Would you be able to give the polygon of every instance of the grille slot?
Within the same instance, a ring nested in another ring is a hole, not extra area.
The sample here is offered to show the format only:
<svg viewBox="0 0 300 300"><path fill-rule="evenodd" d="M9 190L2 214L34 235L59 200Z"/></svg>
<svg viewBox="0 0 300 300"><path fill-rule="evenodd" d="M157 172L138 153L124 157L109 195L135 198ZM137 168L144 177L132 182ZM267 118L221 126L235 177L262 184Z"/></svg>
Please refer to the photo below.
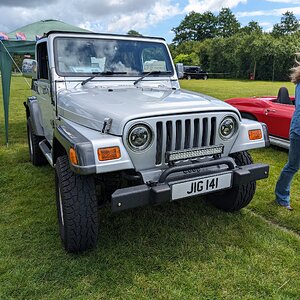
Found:
<svg viewBox="0 0 300 300"><path fill-rule="evenodd" d="M160 121L156 123L156 165L158 165L166 163L165 158L165 153L169 151L189 149L204 146L214 145L216 140L216 134L217 124L216 117L205 117L203 118L185 118L182 120L176 120Z"/></svg>
<svg viewBox="0 0 300 300"><path fill-rule="evenodd" d="M201 146L207 146L208 127L208 122L207 118L203 118L202 121L202 129L203 127L202 135L202 139Z"/></svg>
<svg viewBox="0 0 300 300"><path fill-rule="evenodd" d="M215 144L216 134L216 117L212 117L214 118L211 118L211 123L210 138L210 143L208 144L213 145Z"/></svg>
<svg viewBox="0 0 300 300"><path fill-rule="evenodd" d="M171 121L167 121L166 123L167 135L166 147L166 151L171 151L172 147L173 132L172 123Z"/></svg>
<svg viewBox="0 0 300 300"><path fill-rule="evenodd" d="M190 120L185 120L185 136L184 149L186 149L190 148L190 140L191 128L191 124Z"/></svg>
<svg viewBox="0 0 300 300"><path fill-rule="evenodd" d="M181 146L181 140L182 134L181 121L179 120L177 121L176 122L176 141L175 150L180 150Z"/></svg>
<svg viewBox="0 0 300 300"><path fill-rule="evenodd" d="M158 165L162 163L162 145L163 141L162 126L163 123L161 122L157 122L156 127L156 165Z"/></svg>
<svg viewBox="0 0 300 300"><path fill-rule="evenodd" d="M194 132L193 147L196 148L194 147L199 147L199 142L200 130L200 126L199 119L194 119Z"/></svg>

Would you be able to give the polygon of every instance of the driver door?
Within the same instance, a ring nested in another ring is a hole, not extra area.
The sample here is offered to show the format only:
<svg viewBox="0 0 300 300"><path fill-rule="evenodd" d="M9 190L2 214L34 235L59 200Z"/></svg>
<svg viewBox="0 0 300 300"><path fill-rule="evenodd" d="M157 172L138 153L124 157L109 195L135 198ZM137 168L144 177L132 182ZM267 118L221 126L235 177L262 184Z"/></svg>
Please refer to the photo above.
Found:
<svg viewBox="0 0 300 300"><path fill-rule="evenodd" d="M37 45L37 52L38 70L37 79L35 83L35 87L36 95L40 110L42 119L42 126L44 130L44 134L46 138L52 146L53 134L53 123L55 115L55 108L52 102L50 81L49 66L48 57L47 44L48 43L44 42Z"/></svg>

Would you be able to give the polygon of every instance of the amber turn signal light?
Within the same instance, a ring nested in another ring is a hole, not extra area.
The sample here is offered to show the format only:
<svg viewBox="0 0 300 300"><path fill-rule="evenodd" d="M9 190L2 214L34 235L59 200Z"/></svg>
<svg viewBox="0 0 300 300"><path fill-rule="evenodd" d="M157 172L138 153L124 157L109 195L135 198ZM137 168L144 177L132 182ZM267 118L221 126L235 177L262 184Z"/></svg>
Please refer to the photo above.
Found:
<svg viewBox="0 0 300 300"><path fill-rule="evenodd" d="M74 148L70 148L69 153L69 157L72 164L77 165L78 165L78 161L75 149Z"/></svg>
<svg viewBox="0 0 300 300"><path fill-rule="evenodd" d="M113 147L101 148L98 149L98 157L99 161L103 161L117 159L121 157L120 148L117 146Z"/></svg>
<svg viewBox="0 0 300 300"><path fill-rule="evenodd" d="M249 139L251 140L255 140L262 139L262 131L259 129L255 130L250 130L248 131Z"/></svg>

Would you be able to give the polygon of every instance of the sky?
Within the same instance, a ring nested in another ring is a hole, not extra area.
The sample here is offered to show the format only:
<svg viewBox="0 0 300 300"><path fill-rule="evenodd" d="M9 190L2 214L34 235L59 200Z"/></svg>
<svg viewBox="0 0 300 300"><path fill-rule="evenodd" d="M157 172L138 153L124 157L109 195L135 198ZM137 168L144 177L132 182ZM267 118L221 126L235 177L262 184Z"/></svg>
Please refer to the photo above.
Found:
<svg viewBox="0 0 300 300"><path fill-rule="evenodd" d="M79 1L75 0L48 0L44 3L39 0L0 0L0 31L8 33L18 28L40 20L55 19L91 30L97 32L126 34L131 29L135 30L144 35L153 36L160 36L165 38L167 42L171 42L174 36L172 29L180 24L186 14L192 11L202 13L206 11L211 11L217 15L223 6L230 8L235 15L243 27L253 20L256 21L262 26L264 31L270 31L275 23L279 23L283 12L292 11L296 17L300 20L300 0L261 0L257 1L253 0L83 0Z"/></svg>

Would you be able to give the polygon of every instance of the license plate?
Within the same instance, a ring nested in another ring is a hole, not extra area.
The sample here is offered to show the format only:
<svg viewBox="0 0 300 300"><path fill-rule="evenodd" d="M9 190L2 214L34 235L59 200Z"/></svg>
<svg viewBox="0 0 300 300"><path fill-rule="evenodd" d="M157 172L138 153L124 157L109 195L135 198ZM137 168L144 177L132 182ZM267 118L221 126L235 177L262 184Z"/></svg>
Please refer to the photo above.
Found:
<svg viewBox="0 0 300 300"><path fill-rule="evenodd" d="M226 174L217 175L201 178L195 179L190 181L174 184L171 186L172 192L172 200L174 200L187 197L216 191L231 187L231 181L232 173L224 173Z"/></svg>

